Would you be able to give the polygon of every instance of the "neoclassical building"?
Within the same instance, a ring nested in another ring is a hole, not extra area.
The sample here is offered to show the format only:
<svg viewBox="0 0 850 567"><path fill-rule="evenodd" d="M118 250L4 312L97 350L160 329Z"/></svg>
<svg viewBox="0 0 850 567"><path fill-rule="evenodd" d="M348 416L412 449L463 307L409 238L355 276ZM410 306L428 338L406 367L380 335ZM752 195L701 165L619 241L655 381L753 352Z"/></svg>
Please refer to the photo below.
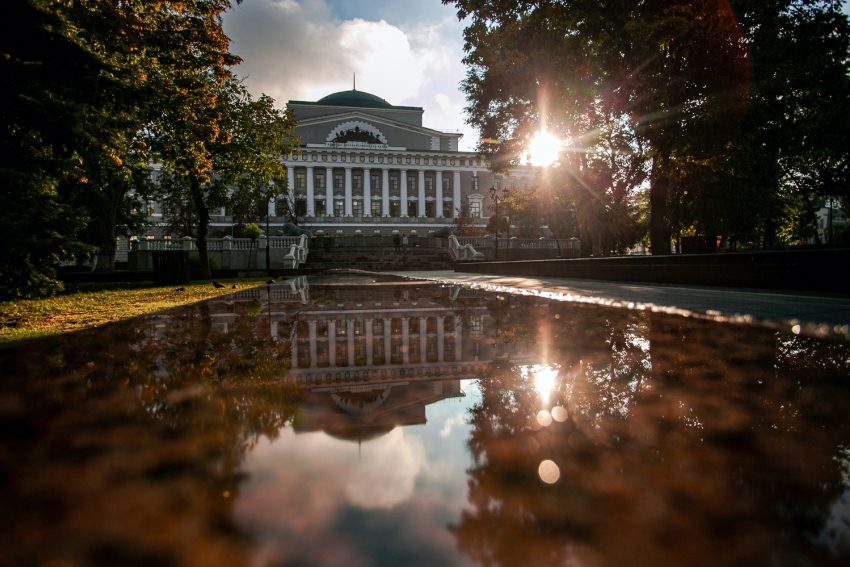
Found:
<svg viewBox="0 0 850 567"><path fill-rule="evenodd" d="M331 94L314 102L289 100L288 107L295 112L298 123L295 133L301 140L300 152L286 158L290 190L294 192L295 206L311 229L329 234L353 234L359 229L362 234L390 234L395 228L424 234L428 231L451 225L462 203L468 203L472 214L484 223L489 215L490 187L503 188L531 183L535 172L533 167L519 168L507 176L493 175L475 153L458 151L458 142L463 134L437 130L423 126L423 107L393 106L380 97L362 91L352 90ZM280 223L280 203L270 203L273 224Z"/></svg>

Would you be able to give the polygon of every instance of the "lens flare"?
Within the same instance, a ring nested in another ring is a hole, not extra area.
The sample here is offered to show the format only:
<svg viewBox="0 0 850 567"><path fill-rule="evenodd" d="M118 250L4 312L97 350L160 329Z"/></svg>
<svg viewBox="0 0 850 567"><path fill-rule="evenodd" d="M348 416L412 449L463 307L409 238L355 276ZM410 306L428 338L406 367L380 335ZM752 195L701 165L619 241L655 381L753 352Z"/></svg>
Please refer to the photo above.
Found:
<svg viewBox="0 0 850 567"><path fill-rule="evenodd" d="M538 467L538 473L541 480L547 484L554 484L560 479L560 470L557 464L550 460L543 460Z"/></svg>

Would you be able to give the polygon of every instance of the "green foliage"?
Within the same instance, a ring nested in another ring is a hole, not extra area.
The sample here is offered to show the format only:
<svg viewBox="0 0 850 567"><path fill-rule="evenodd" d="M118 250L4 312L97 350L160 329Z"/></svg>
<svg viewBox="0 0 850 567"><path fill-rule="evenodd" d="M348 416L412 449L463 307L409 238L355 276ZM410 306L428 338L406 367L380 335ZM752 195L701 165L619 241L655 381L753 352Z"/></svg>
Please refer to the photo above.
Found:
<svg viewBox="0 0 850 567"><path fill-rule="evenodd" d="M253 241L257 240L261 234L261 230L256 224L252 223L248 223L245 227L243 232L245 236Z"/></svg>

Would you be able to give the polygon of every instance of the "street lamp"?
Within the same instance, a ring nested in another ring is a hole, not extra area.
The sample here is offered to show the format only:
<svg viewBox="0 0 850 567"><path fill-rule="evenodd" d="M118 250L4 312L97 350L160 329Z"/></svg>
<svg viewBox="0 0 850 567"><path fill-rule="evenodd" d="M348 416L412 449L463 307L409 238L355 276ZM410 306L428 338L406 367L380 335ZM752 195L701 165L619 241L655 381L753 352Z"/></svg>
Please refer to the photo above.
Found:
<svg viewBox="0 0 850 567"><path fill-rule="evenodd" d="M505 188L501 190L501 196L499 190L494 186L489 189L490 196L494 203L494 209L496 220L494 228L495 236L495 260L499 260L499 246L498 237L500 220L499 209L499 205L504 202L508 195L508 190Z"/></svg>

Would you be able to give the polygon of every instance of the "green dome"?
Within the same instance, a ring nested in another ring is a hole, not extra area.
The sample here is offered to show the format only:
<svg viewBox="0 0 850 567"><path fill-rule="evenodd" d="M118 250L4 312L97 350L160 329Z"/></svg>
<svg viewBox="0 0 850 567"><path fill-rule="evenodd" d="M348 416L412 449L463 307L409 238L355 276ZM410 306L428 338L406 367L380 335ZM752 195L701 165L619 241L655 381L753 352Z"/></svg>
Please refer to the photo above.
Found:
<svg viewBox="0 0 850 567"><path fill-rule="evenodd" d="M394 108L387 101L377 96L362 91L350 90L334 93L326 96L317 101L317 103L334 106L342 106L368 108Z"/></svg>

